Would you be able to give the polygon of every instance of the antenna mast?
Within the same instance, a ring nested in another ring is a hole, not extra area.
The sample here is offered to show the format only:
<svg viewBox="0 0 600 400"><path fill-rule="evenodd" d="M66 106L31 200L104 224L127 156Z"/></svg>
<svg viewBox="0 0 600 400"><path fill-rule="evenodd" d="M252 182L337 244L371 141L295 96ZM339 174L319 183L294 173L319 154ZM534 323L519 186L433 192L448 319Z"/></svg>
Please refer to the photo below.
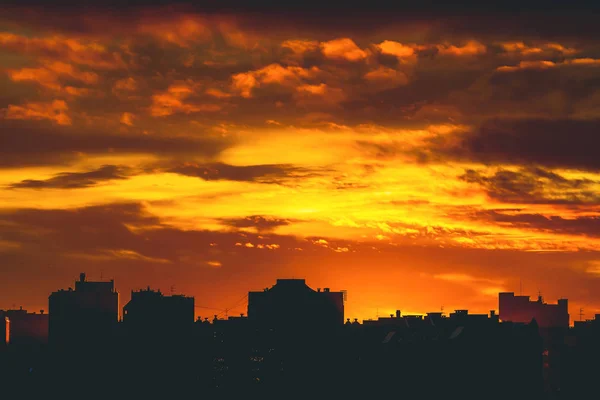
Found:
<svg viewBox="0 0 600 400"><path fill-rule="evenodd" d="M522 279L520 277L519 285L520 283L519 289L520 287L520 291L519 295L522 296Z"/></svg>

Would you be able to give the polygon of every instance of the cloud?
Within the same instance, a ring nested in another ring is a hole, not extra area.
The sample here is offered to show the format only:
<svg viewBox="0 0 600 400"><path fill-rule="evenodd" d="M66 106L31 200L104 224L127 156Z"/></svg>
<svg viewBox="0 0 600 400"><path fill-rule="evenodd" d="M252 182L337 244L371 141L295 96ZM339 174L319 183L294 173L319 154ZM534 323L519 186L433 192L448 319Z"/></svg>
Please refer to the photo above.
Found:
<svg viewBox="0 0 600 400"><path fill-rule="evenodd" d="M398 71L394 69L380 66L378 68L367 73L364 77L366 80L370 82L382 84L388 87L402 86L408 84L409 80L405 73Z"/></svg>
<svg viewBox="0 0 600 400"><path fill-rule="evenodd" d="M62 35L55 35L44 37L29 37L7 32L0 32L0 47L16 53L30 54L34 54L46 59L48 59L63 63L68 62L100 69L105 69L109 70L123 68L127 65L118 52L111 51L104 45L96 41L79 38L69 37Z"/></svg>
<svg viewBox="0 0 600 400"><path fill-rule="evenodd" d="M125 112L121 115L120 120L120 122L125 125L129 126L133 126L133 121L135 118L135 117L132 113L126 112Z"/></svg>
<svg viewBox="0 0 600 400"><path fill-rule="evenodd" d="M439 54L445 55L458 56L471 56L480 55L486 53L487 49L485 45L476 41L472 40L461 46L457 46L452 44L447 43L441 44L436 46L438 50Z"/></svg>
<svg viewBox="0 0 600 400"><path fill-rule="evenodd" d="M36 68L25 68L7 71L9 76L15 82L31 81L35 82L42 86L52 90L76 95L79 93L77 88L65 85L60 82L66 80L79 82L88 85L93 85L97 83L99 79L98 73L90 72L85 72L81 71L69 64L58 61L47 63L44 66Z"/></svg>
<svg viewBox="0 0 600 400"><path fill-rule="evenodd" d="M171 115L177 113L182 113L187 114L201 112L215 112L221 110L221 106L216 104L201 104L186 102L187 99L192 97L197 92L193 84L181 83L183 84L172 84L166 91L152 95L152 104L150 108L150 114L155 117L162 117Z"/></svg>
<svg viewBox="0 0 600 400"><path fill-rule="evenodd" d="M558 43L546 43L534 45L529 45L521 41L516 41L514 42L506 42L500 43L501 48L510 55L529 56L541 56L545 55L558 54L562 56L567 56L576 54L579 50L568 47Z"/></svg>
<svg viewBox="0 0 600 400"><path fill-rule="evenodd" d="M60 125L71 125L72 121L67 113L68 109L68 106L66 102L62 100L55 100L50 103L28 103L21 105L9 105L7 109L5 109L3 117L6 119L27 120L37 120L48 119Z"/></svg>
<svg viewBox="0 0 600 400"><path fill-rule="evenodd" d="M287 178L303 177L314 173L313 171L303 168L287 164L271 164L257 165L237 166L221 163L203 164L187 163L170 168L166 171L183 175L197 177L206 180L223 180L272 183L281 182Z"/></svg>
<svg viewBox="0 0 600 400"><path fill-rule="evenodd" d="M93 1L78 5L62 0L55 4L55 11L49 16L41 1L28 1L27 6L14 0L6 0L5 12L20 16L20 24L27 26L35 26L46 29L51 28L74 35L106 33L108 26L112 32L131 35L135 33L137 26L147 21L149 35L159 28L161 32L178 32L177 27L189 19L203 25L205 20L221 18L227 21L235 21L240 29L267 35L274 31L301 32L312 32L331 35L367 35L382 31L399 31L406 34L427 33L430 37L445 34L471 39L476 36L504 36L507 41L519 36L534 39L545 37L550 41L563 37L578 38L599 38L599 32L594 18L595 4L587 2L570 2L506 1L492 8L486 3L463 2L459 4L451 4L439 0L408 4L385 4L381 2L340 7L336 4L309 2L275 5L266 1L225 0L215 3L198 5L186 4L174 5L165 0L153 1L138 1L124 4L113 1L105 2ZM94 9L96 18L89 18L90 9ZM161 21L172 21L161 26Z"/></svg>
<svg viewBox="0 0 600 400"><path fill-rule="evenodd" d="M113 91L116 92L122 92L120 91L131 92L137 90L139 85L135 78L131 77L127 77L127 78L120 79L115 82L113 87Z"/></svg>
<svg viewBox="0 0 600 400"><path fill-rule="evenodd" d="M600 183L589 179L568 179L557 173L540 168L530 167L515 171L500 169L491 174L487 174L470 169L458 178L470 183L476 183L483 187L491 198L502 202L513 203L548 204L600 204L600 198L595 187Z"/></svg>
<svg viewBox="0 0 600 400"><path fill-rule="evenodd" d="M297 87L297 91L294 96L298 105L302 106L313 105L336 105L346 99L346 95L342 89L328 86L327 84L321 83L322 84L314 85L306 84Z"/></svg>
<svg viewBox="0 0 600 400"><path fill-rule="evenodd" d="M210 260L212 261L207 261L206 264L210 266L215 268L219 268L222 267L222 263L218 261Z"/></svg>
<svg viewBox="0 0 600 400"><path fill-rule="evenodd" d="M386 40L377 45L377 46L383 54L392 55L402 60L409 58L412 58L415 54L415 50L413 47L394 41Z"/></svg>
<svg viewBox="0 0 600 400"><path fill-rule="evenodd" d="M227 138L215 138L208 135L199 135L195 137L174 134L170 136L150 135L144 135L140 133L110 133L100 127L84 129L78 126L60 125L54 125L33 121L20 121L4 120L0 132L0 166L17 166L63 164L85 155L116 154L151 154L161 157L177 156L182 157L213 157L231 144Z"/></svg>
<svg viewBox="0 0 600 400"><path fill-rule="evenodd" d="M315 66L309 69L295 66L289 66L285 67L279 64L273 63L257 70L235 74L232 78L232 88L242 96L248 98L253 96L253 91L258 88L273 84L285 87L294 87L300 84L302 80L313 78L321 71Z"/></svg>
<svg viewBox="0 0 600 400"><path fill-rule="evenodd" d="M201 16L185 15L181 15L171 19L151 18L143 21L136 26L137 33L152 36L162 43L187 48L195 44L208 42L212 37L212 33L206 22Z"/></svg>
<svg viewBox="0 0 600 400"><path fill-rule="evenodd" d="M209 95L217 98L222 99L228 98L232 96L230 93L227 93L219 89L215 88L210 88L206 90L205 93Z"/></svg>
<svg viewBox="0 0 600 400"><path fill-rule="evenodd" d="M366 59L368 55L367 52L359 48L353 40L348 38L340 38L320 43L323 54L328 58L342 60L353 62L360 61Z"/></svg>
<svg viewBox="0 0 600 400"><path fill-rule="evenodd" d="M525 228L548 232L552 232L556 234L583 235L591 237L600 237L600 216L584 216L568 218L556 215L546 215L522 212L507 212L492 210L486 210L472 213L471 217L479 220L488 221L501 224L508 225L518 228Z"/></svg>
<svg viewBox="0 0 600 400"><path fill-rule="evenodd" d="M538 165L553 168L571 168L596 171L600 169L600 159L597 155L596 149L600 146L600 137L597 133L600 128L600 120L596 119L585 120L569 119L530 119L491 119L484 122L477 128L455 137L439 138L432 142L430 155L434 158L438 156L485 163L496 164Z"/></svg>
<svg viewBox="0 0 600 400"><path fill-rule="evenodd" d="M577 58L575 59L568 59L560 62L556 62L547 60L525 61L521 61L515 66L501 66L496 69L499 72L511 72L523 70L540 70L571 66L593 66L600 67L600 59L592 58Z"/></svg>
<svg viewBox="0 0 600 400"><path fill-rule="evenodd" d="M234 228L253 228L259 233L270 233L279 227L288 225L294 221L291 220L268 216L254 215L243 218L235 218L221 219L220 221L225 225Z"/></svg>
<svg viewBox="0 0 600 400"><path fill-rule="evenodd" d="M201 266L216 267L226 265L241 265L240 260L260 262L263 257L271 257L263 252L254 253L257 249L277 250L304 246L299 240L289 236L263 236L247 232L194 230L180 230L149 213L146 208L137 203L122 203L63 210L52 209L46 210L30 209L0 210L0 233L6 241L15 244L6 250L19 253L21 257L31 254L43 255L49 261L68 265L70 260L86 259L90 268L92 264L130 266L148 267L153 264L171 264L181 266ZM236 243L246 243L241 249L236 249Z"/></svg>
<svg viewBox="0 0 600 400"><path fill-rule="evenodd" d="M285 40L281 45L281 47L287 48L291 50L297 54L303 54L307 52L316 51L319 47L319 42L314 40L290 39L292 40Z"/></svg>
<svg viewBox="0 0 600 400"><path fill-rule="evenodd" d="M58 174L53 177L46 180L26 180L10 185L10 188L17 189L71 189L85 188L97 185L102 182L116 180L126 179L128 171L125 167L113 165L106 165L96 170L84 172L65 172Z"/></svg>

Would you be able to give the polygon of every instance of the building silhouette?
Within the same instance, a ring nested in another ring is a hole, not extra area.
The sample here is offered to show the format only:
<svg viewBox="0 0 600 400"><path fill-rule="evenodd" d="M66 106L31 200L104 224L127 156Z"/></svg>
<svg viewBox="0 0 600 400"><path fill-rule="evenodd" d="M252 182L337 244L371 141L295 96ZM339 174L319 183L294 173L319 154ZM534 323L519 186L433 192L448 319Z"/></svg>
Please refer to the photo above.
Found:
<svg viewBox="0 0 600 400"><path fill-rule="evenodd" d="M502 321L506 321L527 323L535 319L540 328L569 328L568 299L559 299L557 304L548 304L544 303L542 297L539 295L537 301L530 301L529 296L515 296L513 292L499 293L499 316Z"/></svg>
<svg viewBox="0 0 600 400"><path fill-rule="evenodd" d="M8 318L10 327L10 341L12 345L41 345L48 342L48 335L49 315L42 310L38 313L35 312L31 313L21 307L18 309L4 311L5 318Z"/></svg>
<svg viewBox="0 0 600 400"><path fill-rule="evenodd" d="M161 333L183 329L190 328L194 322L195 318L195 309L194 298L180 295L165 296L160 290L154 291L149 288L131 292L131 299L123 308L123 323L127 330L147 330L145 334L151 334L155 331L160 331Z"/></svg>
<svg viewBox="0 0 600 400"><path fill-rule="evenodd" d="M501 313L491 311L487 314L472 314L464 308L451 313L431 312L424 315L403 315L400 310L379 319L343 323L345 292L309 288L304 279L278 279L273 287L257 292L249 292L247 315L194 319L195 299L184 295L166 295L149 287L131 292L131 300L122 308L123 318L118 322L118 295L113 282L89 282L82 273L73 290L60 290L51 294L49 315L18 310L0 311L0 373L23 398L63 396L67 393L88 393L92 390L97 397L126 398L185 398L193 396L208 398L275 398L289 393L298 398L396 398L527 399L580 399L595 389L595 377L600 371L596 361L600 356L600 315L590 321L577 321L573 328L564 328L567 300L549 305L509 293L500 293ZM49 318L50 346L14 346L9 343L11 324L20 318ZM547 327L537 325L538 317Z"/></svg>
<svg viewBox="0 0 600 400"><path fill-rule="evenodd" d="M469 314L468 310L457 310L447 316L439 312L402 316L400 311L387 317L363 321L363 324L346 322L345 352L351 355L344 362L349 382L360 382L349 395L377 398L390 396L431 399L446 398L481 399L529 399L541 394L543 385L542 364L542 343L536 323L526 324L501 323L493 310L490 314ZM395 388L389 386L395 381L402 382Z"/></svg>
<svg viewBox="0 0 600 400"><path fill-rule="evenodd" d="M75 281L75 289L70 288L66 290L62 289L49 295L49 341L51 345L62 346L81 346L88 347L99 346L111 339L117 327L119 310L119 294L115 289L113 280L106 282L87 281L85 273L81 273L79 281Z"/></svg>
<svg viewBox="0 0 600 400"><path fill-rule="evenodd" d="M128 362L114 367L116 379L131 398L145 397L152 398L182 398L194 382L196 348L199 344L194 339L195 306L194 298L181 295L166 296L159 290L148 288L131 292L131 299L123 308L123 317L119 332L119 339L116 345L118 356Z"/></svg>
<svg viewBox="0 0 600 400"><path fill-rule="evenodd" d="M260 326L296 328L301 327L330 328L343 325L344 319L344 292L334 292L327 288L314 290L306 285L305 279L277 279L276 284L272 287L259 292L249 292L248 299L248 318L251 323Z"/></svg>

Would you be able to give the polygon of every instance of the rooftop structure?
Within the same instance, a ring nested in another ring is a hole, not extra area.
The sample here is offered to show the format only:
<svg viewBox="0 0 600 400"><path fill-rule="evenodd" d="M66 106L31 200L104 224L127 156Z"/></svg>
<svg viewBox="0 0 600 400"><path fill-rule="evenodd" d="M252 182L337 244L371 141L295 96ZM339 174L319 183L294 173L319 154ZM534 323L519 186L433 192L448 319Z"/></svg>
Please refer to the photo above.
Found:
<svg viewBox="0 0 600 400"><path fill-rule="evenodd" d="M541 294L536 301L530 301L529 296L517 296L512 292L499 293L499 316L501 320L516 322L527 323L535 319L540 328L569 328L568 299L559 299L557 304L548 304L544 303Z"/></svg>
<svg viewBox="0 0 600 400"><path fill-rule="evenodd" d="M107 339L115 328L118 322L119 294L115 289L113 280L106 282L97 282L87 281L85 273L81 273L79 281L75 282L75 291L71 287L67 290L62 289L51 294L49 298L49 340L51 344L65 344L74 345L80 343L88 344L101 342Z"/></svg>
<svg viewBox="0 0 600 400"><path fill-rule="evenodd" d="M274 286L259 292L250 292L248 300L248 318L252 323L263 325L297 327L301 326L310 327L330 327L344 324L344 306L345 292L341 291L337 292L332 291L328 288L314 290L307 285L304 279L278 279Z"/></svg>

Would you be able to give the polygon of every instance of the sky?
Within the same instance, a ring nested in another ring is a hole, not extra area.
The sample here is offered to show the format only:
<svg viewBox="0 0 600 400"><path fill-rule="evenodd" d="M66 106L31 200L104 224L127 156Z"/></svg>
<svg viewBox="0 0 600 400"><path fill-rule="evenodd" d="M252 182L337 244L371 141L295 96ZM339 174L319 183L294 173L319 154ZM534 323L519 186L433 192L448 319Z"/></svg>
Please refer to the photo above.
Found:
<svg viewBox="0 0 600 400"><path fill-rule="evenodd" d="M5 3L0 16L0 308L46 309L50 292L71 286L82 271L92 280L114 279L124 306L133 290L148 287L195 296L198 316L245 313L244 294L272 286L277 278L305 278L309 287L347 290L346 317L364 319L395 312L414 313L463 309L482 314L498 307L497 294L502 290L542 297L549 302L569 298L571 321L600 313L600 38L596 10L557 2L503 2L501 7L430 2L386 8L375 1L370 10L308 2L288 8L230 1L206 8L133 1L127 5L59 2L50 8L36 2Z"/></svg>

